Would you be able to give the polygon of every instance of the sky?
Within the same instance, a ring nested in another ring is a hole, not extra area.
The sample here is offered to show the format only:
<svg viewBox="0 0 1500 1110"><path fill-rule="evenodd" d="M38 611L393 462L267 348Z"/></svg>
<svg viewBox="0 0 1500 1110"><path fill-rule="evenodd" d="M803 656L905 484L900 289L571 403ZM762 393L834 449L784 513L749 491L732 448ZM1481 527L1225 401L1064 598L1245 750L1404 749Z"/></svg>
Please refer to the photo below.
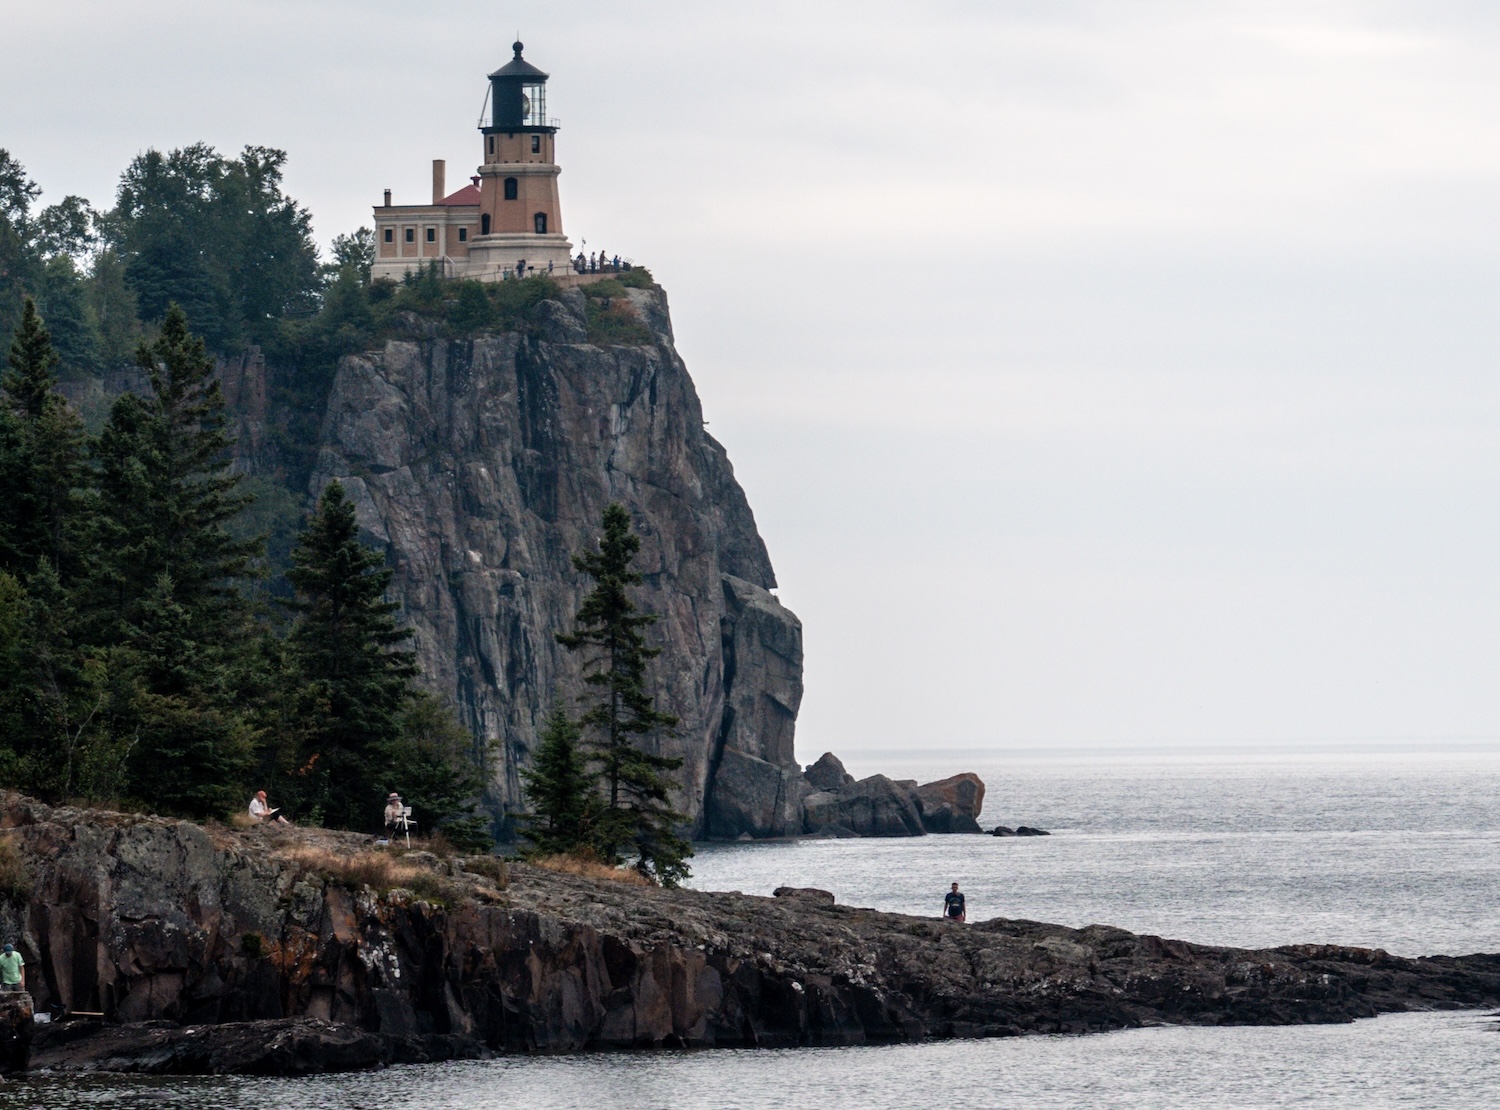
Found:
<svg viewBox="0 0 1500 1110"><path fill-rule="evenodd" d="M432 158L447 158L450 184L477 162L485 74L506 61L517 30L549 81L549 113L558 117L564 231L649 266L670 295L678 344L753 507L780 579L779 597L804 620L807 688L797 739L801 759L893 749L1278 751L1383 744L1500 748L1500 207L1500 8L1472 2L824 2L349 0L0 0L8 63L0 69L0 138L54 201L71 192L107 205L123 166L140 151L206 141L228 153L254 143L287 150L287 189L311 209L320 241L367 223L384 187L402 204L426 200Z"/></svg>

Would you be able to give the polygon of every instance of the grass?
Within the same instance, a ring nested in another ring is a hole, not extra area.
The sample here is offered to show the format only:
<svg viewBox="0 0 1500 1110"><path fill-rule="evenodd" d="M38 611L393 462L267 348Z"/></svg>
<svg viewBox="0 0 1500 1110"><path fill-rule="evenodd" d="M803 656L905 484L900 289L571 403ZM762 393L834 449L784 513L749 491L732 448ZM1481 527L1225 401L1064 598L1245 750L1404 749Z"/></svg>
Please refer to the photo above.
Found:
<svg viewBox="0 0 1500 1110"><path fill-rule="evenodd" d="M426 868L381 851L366 851L342 854L318 846L303 846L289 852L286 857L303 870L355 890L367 887L382 895L396 889L408 890L421 899L446 906L461 897L461 891L453 884Z"/></svg>
<svg viewBox="0 0 1500 1110"><path fill-rule="evenodd" d="M0 898L17 907L24 907L29 900L33 889L31 876L23 859L13 843L8 840L0 840Z"/></svg>
<svg viewBox="0 0 1500 1110"><path fill-rule="evenodd" d="M491 881L497 890L507 890L509 883L509 866L504 860L491 856L479 856L462 859L461 864L464 871L487 878Z"/></svg>
<svg viewBox="0 0 1500 1110"><path fill-rule="evenodd" d="M532 858L528 861L536 866L556 872L596 880L612 881L635 886L653 886L649 879L634 869L613 867L593 857L570 854L554 854Z"/></svg>
<svg viewBox="0 0 1500 1110"><path fill-rule="evenodd" d="M623 279L636 271L632 271L619 278L605 279L583 287L589 342L602 345L645 346L655 342L655 337L642 320L627 294L627 287Z"/></svg>

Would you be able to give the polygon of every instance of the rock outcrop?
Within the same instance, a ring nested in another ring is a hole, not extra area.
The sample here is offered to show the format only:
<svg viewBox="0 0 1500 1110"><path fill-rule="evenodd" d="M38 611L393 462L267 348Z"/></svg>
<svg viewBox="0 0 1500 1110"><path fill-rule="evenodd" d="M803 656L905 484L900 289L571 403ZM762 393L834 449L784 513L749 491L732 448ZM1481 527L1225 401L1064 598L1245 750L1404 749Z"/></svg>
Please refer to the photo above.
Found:
<svg viewBox="0 0 1500 1110"><path fill-rule="evenodd" d="M793 753L793 731L802 691L801 623L772 595L776 576L724 449L707 433L694 385L674 348L665 295L659 290L631 289L628 306L655 338L643 346L608 346L589 343L585 299L577 290L542 304L530 329L461 340L414 336L341 361L328 403L311 492L338 478L354 500L366 538L384 548L395 573L391 589L411 629L426 682L456 705L470 728L499 752L490 800L496 814L521 808L520 774L555 698L581 688L581 661L556 644L553 633L568 628L589 583L571 566L571 555L595 543L603 508L613 500L626 505L644 545L635 565L645 575L638 602L661 616L650 637L663 650L652 669L659 707L681 719L675 733L650 739L658 753L684 759L682 807L698 835L715 824L708 812L717 796L737 834L784 835L796 821L800 775Z"/></svg>
<svg viewBox="0 0 1500 1110"><path fill-rule="evenodd" d="M32 873L31 905L0 909L0 924L20 939L39 1009L102 1010L105 1022L55 1023L38 1031L30 1063L61 1069L298 1073L508 1051L563 1051L608 1047L827 1045L1117 1029L1151 1023L1260 1024L1346 1021L1387 1011L1500 1004L1500 955L1399 959L1381 951L1321 945L1252 950L1201 946L1099 926L1080 929L999 919L968 926L838 905L828 891L784 887L773 898L639 887L513 865L507 886L491 861L444 861L421 853L405 858L410 886L376 890L330 864L360 850L361 837L273 827L240 833L151 818L50 808L10 796L4 800L0 829Z"/></svg>

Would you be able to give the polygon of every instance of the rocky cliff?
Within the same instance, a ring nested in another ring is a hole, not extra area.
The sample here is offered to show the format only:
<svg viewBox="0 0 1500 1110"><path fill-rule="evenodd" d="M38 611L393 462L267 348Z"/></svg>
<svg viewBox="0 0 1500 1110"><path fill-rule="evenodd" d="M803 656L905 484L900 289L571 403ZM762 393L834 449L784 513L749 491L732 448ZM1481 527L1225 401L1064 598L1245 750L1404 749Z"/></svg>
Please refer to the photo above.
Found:
<svg viewBox="0 0 1500 1110"><path fill-rule="evenodd" d="M580 661L555 644L554 632L568 628L588 585L569 558L595 541L603 508L612 500L625 504L642 539L640 605L661 615L651 637L663 650L653 670L659 706L681 718L677 730L650 740L658 752L684 759L682 807L699 835L709 826L716 781L734 783L745 776L800 783L792 739L801 692L801 624L771 593L776 579L747 501L723 449L706 431L694 385L674 348L666 298L660 290L630 289L625 309L648 328L653 342L628 347L590 343L585 299L577 290L541 305L531 328L456 341L423 335L415 318L412 337L341 362L329 397L312 493L336 477L351 492L368 539L384 547L395 572L393 591L411 628L427 683L452 700L473 732L498 748L490 802L498 814L520 808L520 774L555 698L581 690ZM801 832L800 810L775 802L752 826L758 834ZM254 375L231 375L241 393Z"/></svg>
<svg viewBox="0 0 1500 1110"><path fill-rule="evenodd" d="M1376 950L1321 946L1252 950L1198 946L1096 925L1080 930L1002 918L970 926L837 905L825 891L783 890L774 898L649 888L514 865L507 879L494 859L440 860L421 852L395 860L350 834L270 827L241 833L152 818L44 807L11 794L0 801L0 838L19 854L33 889L29 902L0 907L0 926L19 939L38 1012L96 1011L105 1018L42 1025L30 1046L30 1067L166 1071L305 1072L506 1051L555 1051L632 1046L825 1045L1116 1029L1154 1023L1265 1024L1345 1021L1392 1010L1493 1005L1500 1001L1500 956L1401 959Z"/></svg>

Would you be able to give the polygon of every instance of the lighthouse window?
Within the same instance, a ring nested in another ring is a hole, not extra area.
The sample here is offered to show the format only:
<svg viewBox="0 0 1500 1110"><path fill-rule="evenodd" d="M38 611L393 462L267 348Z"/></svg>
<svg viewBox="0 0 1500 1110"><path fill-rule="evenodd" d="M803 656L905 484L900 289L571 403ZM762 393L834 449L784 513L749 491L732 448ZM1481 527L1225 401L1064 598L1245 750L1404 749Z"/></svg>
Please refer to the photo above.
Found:
<svg viewBox="0 0 1500 1110"><path fill-rule="evenodd" d="M547 231L547 214L540 212L535 214L534 221L535 233L544 235Z"/></svg>
<svg viewBox="0 0 1500 1110"><path fill-rule="evenodd" d="M487 140L487 152L490 156L494 154L495 145L493 136L489 136Z"/></svg>
<svg viewBox="0 0 1500 1110"><path fill-rule="evenodd" d="M405 230L404 238L407 243L411 243L415 241L414 229L410 227L403 230Z"/></svg>
<svg viewBox="0 0 1500 1110"><path fill-rule="evenodd" d="M384 241L391 244L394 240L394 234L393 229L387 227L384 231Z"/></svg>
<svg viewBox="0 0 1500 1110"><path fill-rule="evenodd" d="M435 228L429 226L426 230L426 241L432 243L436 241Z"/></svg>
<svg viewBox="0 0 1500 1110"><path fill-rule="evenodd" d="M532 153L540 153L541 147L540 135L532 135L531 140L531 149Z"/></svg>
<svg viewBox="0 0 1500 1110"><path fill-rule="evenodd" d="M518 179L513 177L507 177L504 181L504 199L509 200L514 200L518 198Z"/></svg>
<svg viewBox="0 0 1500 1110"><path fill-rule="evenodd" d="M491 219L490 214L486 213L481 215L481 235L489 235L491 227Z"/></svg>
<svg viewBox="0 0 1500 1110"><path fill-rule="evenodd" d="M458 230L458 242L467 242L468 232L468 227L460 227Z"/></svg>

